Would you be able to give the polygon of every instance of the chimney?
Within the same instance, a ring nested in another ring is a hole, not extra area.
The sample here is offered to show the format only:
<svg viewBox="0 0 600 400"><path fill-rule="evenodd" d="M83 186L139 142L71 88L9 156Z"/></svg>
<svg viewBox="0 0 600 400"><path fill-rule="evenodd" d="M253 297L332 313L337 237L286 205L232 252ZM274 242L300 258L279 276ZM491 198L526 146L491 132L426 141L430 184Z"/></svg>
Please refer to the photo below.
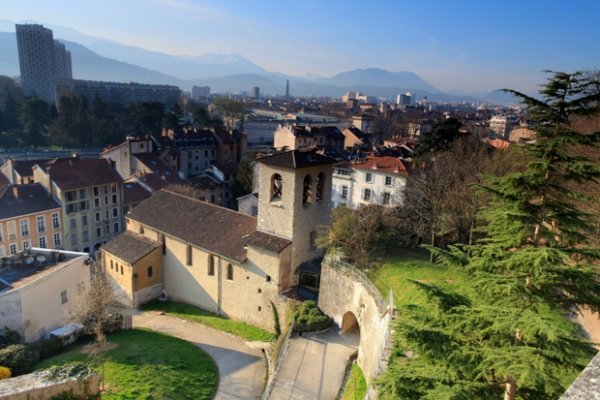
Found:
<svg viewBox="0 0 600 400"><path fill-rule="evenodd" d="M14 197L18 199L19 197L19 189L17 185L13 185L12 188L12 192Z"/></svg>

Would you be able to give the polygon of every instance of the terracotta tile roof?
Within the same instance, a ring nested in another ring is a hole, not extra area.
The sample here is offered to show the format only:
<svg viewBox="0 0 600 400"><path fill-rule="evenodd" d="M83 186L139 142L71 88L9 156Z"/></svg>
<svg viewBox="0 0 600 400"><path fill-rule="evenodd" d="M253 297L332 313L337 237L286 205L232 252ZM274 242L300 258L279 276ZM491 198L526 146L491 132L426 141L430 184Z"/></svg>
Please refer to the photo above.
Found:
<svg viewBox="0 0 600 400"><path fill-rule="evenodd" d="M161 245L159 242L147 238L142 235L129 231L125 231L125 232L117 236L104 245L101 249L131 264L132 264L139 260Z"/></svg>
<svg viewBox="0 0 600 400"><path fill-rule="evenodd" d="M491 146L497 149L502 150L507 149L509 146L510 148L511 143L508 141L500 139L494 139L489 141L490 146Z"/></svg>
<svg viewBox="0 0 600 400"><path fill-rule="evenodd" d="M40 184L28 184L24 185L11 185L0 187L0 220L17 217L18 216L32 214L54 209L59 209L60 205L55 201L52 198Z"/></svg>
<svg viewBox="0 0 600 400"><path fill-rule="evenodd" d="M46 169L50 175L50 179L62 190L69 190L111 183L121 182L122 178L106 159L93 159L83 160L76 158L70 158L68 159L59 159L51 161L46 164Z"/></svg>
<svg viewBox="0 0 600 400"><path fill-rule="evenodd" d="M324 165L333 164L337 161L332 158L320 154L316 152L316 149L312 149L308 150L292 150L276 153L258 158L257 161L267 164L292 169L308 167L319 165Z"/></svg>
<svg viewBox="0 0 600 400"><path fill-rule="evenodd" d="M256 231L257 222L256 218L205 202L164 190L160 190L132 210L127 216L131 219L168 235L172 236L221 256L243 263L246 259L245 241L248 236Z"/></svg>
<svg viewBox="0 0 600 400"><path fill-rule="evenodd" d="M352 165L353 168L357 169L366 170L385 173L408 176L408 171L406 167L402 161L397 158L384 156L382 157L373 156L369 156L361 163Z"/></svg>
<svg viewBox="0 0 600 400"><path fill-rule="evenodd" d="M257 247L262 248L275 253L279 253L282 251L292 243L290 240L283 238L259 231L255 231L246 238L246 244Z"/></svg>

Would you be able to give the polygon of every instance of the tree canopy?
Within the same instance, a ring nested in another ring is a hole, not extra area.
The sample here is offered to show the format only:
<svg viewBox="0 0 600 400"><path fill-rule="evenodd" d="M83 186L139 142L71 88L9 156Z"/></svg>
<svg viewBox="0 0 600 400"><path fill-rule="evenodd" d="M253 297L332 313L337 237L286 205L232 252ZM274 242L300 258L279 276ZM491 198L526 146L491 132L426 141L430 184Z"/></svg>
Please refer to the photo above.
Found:
<svg viewBox="0 0 600 400"><path fill-rule="evenodd" d="M589 246L588 238L596 232L586 213L579 208L576 200L584 199L586 195L568 183L598 180L600 167L588 158L573 151L576 146L594 147L600 139L600 132L582 135L571 127L572 118L598 112L600 97L597 81L580 72L570 74L560 72L552 74L541 92L541 100L513 91L527 106L537 138L535 143L519 145L518 150L524 155L522 169L502 176L489 178L480 186L493 199L479 214L481 239L471 245L455 245L445 250L429 246L442 264L466 272L468 289L460 293L419 282L412 282L426 293L430 300L428 307L411 306L401 310L397 327L399 354L380 383L388 396L412 399L525 399L558 398L593 354L590 344L582 337L577 326L563 316L584 305L594 310L600 309L600 276L595 262L600 258L600 250Z"/></svg>

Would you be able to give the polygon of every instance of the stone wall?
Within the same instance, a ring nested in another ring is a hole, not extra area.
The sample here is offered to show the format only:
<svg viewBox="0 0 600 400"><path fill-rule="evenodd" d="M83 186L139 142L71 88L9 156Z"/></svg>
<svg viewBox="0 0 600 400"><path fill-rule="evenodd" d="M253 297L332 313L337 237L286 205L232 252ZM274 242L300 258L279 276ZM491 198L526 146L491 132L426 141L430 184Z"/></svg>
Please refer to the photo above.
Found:
<svg viewBox="0 0 600 400"><path fill-rule="evenodd" d="M357 362L369 383L385 369L391 347L391 322L394 311L392 298L385 300L365 275L351 265L340 261L328 255L322 265L320 290L318 304L319 308L333 319L336 326L343 334L348 327L348 323L352 324L355 318L358 323L360 331L360 338Z"/></svg>
<svg viewBox="0 0 600 400"><path fill-rule="evenodd" d="M80 378L74 377L56 380L49 378L49 372L45 370L13 378L5 379L0 381L0 400L46 400L65 392L69 392L77 396L87 396L96 395L99 390L99 376L95 374L85 378Z"/></svg>

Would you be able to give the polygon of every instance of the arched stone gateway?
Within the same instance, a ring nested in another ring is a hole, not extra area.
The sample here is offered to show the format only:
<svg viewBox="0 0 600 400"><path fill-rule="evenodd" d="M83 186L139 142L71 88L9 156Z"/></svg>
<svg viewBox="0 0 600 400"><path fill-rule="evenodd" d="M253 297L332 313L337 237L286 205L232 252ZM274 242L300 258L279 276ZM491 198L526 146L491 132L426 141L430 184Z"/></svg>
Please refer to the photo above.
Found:
<svg viewBox="0 0 600 400"><path fill-rule="evenodd" d="M342 321L341 329L340 334L345 335L354 331L355 333L356 331L360 332L360 328L356 317L351 311L349 311L344 314Z"/></svg>
<svg viewBox="0 0 600 400"><path fill-rule="evenodd" d="M334 319L336 326L344 337L356 342L359 348L357 361L369 383L386 368L391 349L391 323L394 311L393 300L391 296L386 300L363 273L351 265L327 255L322 265L318 305L321 310Z"/></svg>

